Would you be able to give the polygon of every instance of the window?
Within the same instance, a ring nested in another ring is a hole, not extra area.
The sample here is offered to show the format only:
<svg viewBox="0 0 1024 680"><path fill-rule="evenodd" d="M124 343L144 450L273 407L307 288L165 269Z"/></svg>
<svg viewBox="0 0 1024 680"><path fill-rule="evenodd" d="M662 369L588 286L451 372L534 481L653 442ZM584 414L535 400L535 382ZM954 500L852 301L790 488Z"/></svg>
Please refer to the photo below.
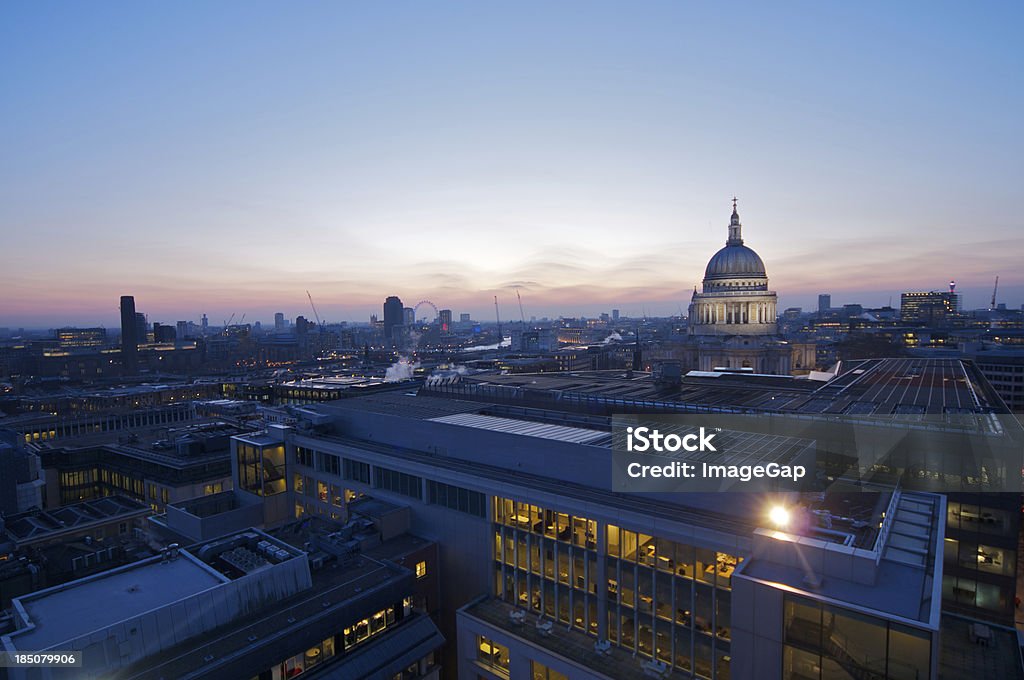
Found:
<svg viewBox="0 0 1024 680"><path fill-rule="evenodd" d="M309 467L314 467L314 456L315 452L313 450L302 447L296 447L296 464L303 465Z"/></svg>
<svg viewBox="0 0 1024 680"><path fill-rule="evenodd" d="M492 669L496 673L505 677L509 676L509 651L507 647L497 643L490 639L483 636L477 636L477 657L478 661Z"/></svg>
<svg viewBox="0 0 1024 680"><path fill-rule="evenodd" d="M370 484L370 464L348 459L344 459L343 466L344 479L361 482L365 484Z"/></svg>
<svg viewBox="0 0 1024 680"><path fill-rule="evenodd" d="M427 480L428 502L482 518L486 516L486 498L485 494L460 487L439 482Z"/></svg>
<svg viewBox="0 0 1024 680"><path fill-rule="evenodd" d="M396 622L394 607L390 607L343 629L343 636L344 649L348 650L373 636L378 634Z"/></svg>
<svg viewBox="0 0 1024 680"><path fill-rule="evenodd" d="M380 467L374 469L375 474L374 487L389 490L410 497L420 499L422 495L421 489L422 485L422 481L420 477Z"/></svg>
<svg viewBox="0 0 1024 680"><path fill-rule="evenodd" d="M415 566L415 574L417 578L424 578L427 574L427 566L425 561L419 561Z"/></svg>
<svg viewBox="0 0 1024 680"><path fill-rule="evenodd" d="M531 674L532 680L567 680L567 675L556 671L549 668L539 662L531 660Z"/></svg>
<svg viewBox="0 0 1024 680"><path fill-rule="evenodd" d="M317 451L316 454L316 470L335 475L341 475L341 470L340 457L322 452Z"/></svg>
<svg viewBox="0 0 1024 680"><path fill-rule="evenodd" d="M784 640L783 678L790 679L817 677L837 677L844 674L875 674L895 680L929 677L931 642L928 632L844 609L797 596L786 595L784 602Z"/></svg>

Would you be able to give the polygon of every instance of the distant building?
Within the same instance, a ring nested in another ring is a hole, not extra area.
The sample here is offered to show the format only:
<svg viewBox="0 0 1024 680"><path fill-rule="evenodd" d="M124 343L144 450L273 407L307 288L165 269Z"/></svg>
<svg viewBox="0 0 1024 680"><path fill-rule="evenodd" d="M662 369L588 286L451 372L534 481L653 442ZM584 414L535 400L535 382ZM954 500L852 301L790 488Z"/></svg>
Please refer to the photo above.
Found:
<svg viewBox="0 0 1024 680"><path fill-rule="evenodd" d="M148 321L146 315L140 312L136 312L135 317L137 338L139 343L142 344L148 342Z"/></svg>
<svg viewBox="0 0 1024 680"><path fill-rule="evenodd" d="M394 326L403 325L404 317L404 307L400 298L396 296L389 296L385 301L383 308L383 327L385 340L390 342L392 339Z"/></svg>
<svg viewBox="0 0 1024 680"><path fill-rule="evenodd" d="M121 296L120 301L121 331L121 360L124 373L128 375L138 374L138 347L139 341L134 296Z"/></svg>
<svg viewBox="0 0 1024 680"><path fill-rule="evenodd" d="M818 294L818 314L825 314L829 312L831 308L831 294Z"/></svg>
<svg viewBox="0 0 1024 680"><path fill-rule="evenodd" d="M159 343L175 342L177 336L175 327L154 322L153 329L154 342Z"/></svg>
<svg viewBox="0 0 1024 680"><path fill-rule="evenodd" d="M176 322L177 336L178 339L185 339L190 335L189 330L189 322L181 320Z"/></svg>
<svg viewBox="0 0 1024 680"><path fill-rule="evenodd" d="M405 325L411 327L415 325L415 309L410 307L405 307L403 310L403 321Z"/></svg>
<svg viewBox="0 0 1024 680"><path fill-rule="evenodd" d="M901 296L901 305L900 312L901 320L906 323L919 323L927 325L940 324L950 320L960 312L960 297L957 293L949 291L931 291L929 292L904 292Z"/></svg>
<svg viewBox="0 0 1024 680"><path fill-rule="evenodd" d="M618 321L620 316L620 310L618 309L613 309L611 313L611 317L613 321Z"/></svg>
<svg viewBox="0 0 1024 680"><path fill-rule="evenodd" d="M442 332L449 332L451 329L453 314L451 309L440 309L438 315L438 319Z"/></svg>
<svg viewBox="0 0 1024 680"><path fill-rule="evenodd" d="M286 326L286 321L285 316L283 312L277 312L274 316L274 323L275 331L279 332L285 330Z"/></svg>
<svg viewBox="0 0 1024 680"><path fill-rule="evenodd" d="M60 347L64 348L87 347L100 347L106 344L106 328L97 327L95 328L62 328L54 331L55 337Z"/></svg>
<svg viewBox="0 0 1024 680"><path fill-rule="evenodd" d="M742 368L761 373L786 374L810 370L817 366L812 344L788 343L779 333L777 319L777 297L774 291L769 290L765 266L759 255L743 243L740 220L734 199L726 244L707 262L702 291L694 290L689 308L688 327L688 365L706 371L721 368Z"/></svg>
<svg viewBox="0 0 1024 680"><path fill-rule="evenodd" d="M466 323L471 322L471 315L468 313L461 313L460 316L460 322L462 323Z"/></svg>

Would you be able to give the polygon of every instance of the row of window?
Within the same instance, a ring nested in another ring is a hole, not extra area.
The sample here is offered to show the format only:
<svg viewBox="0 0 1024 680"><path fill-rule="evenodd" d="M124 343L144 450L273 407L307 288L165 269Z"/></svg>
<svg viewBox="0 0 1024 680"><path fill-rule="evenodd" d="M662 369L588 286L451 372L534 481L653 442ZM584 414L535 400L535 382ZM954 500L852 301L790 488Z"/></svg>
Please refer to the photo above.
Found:
<svg viewBox="0 0 1024 680"><path fill-rule="evenodd" d="M328 503L337 507L343 507L343 503L342 488L335 484L331 484L297 473L293 473L293 489L297 494L317 499L324 503Z"/></svg>
<svg viewBox="0 0 1024 680"><path fill-rule="evenodd" d="M422 478L417 476L381 467L374 467L374 487L383 489L397 493L411 498L422 499Z"/></svg>
<svg viewBox="0 0 1024 680"><path fill-rule="evenodd" d="M317 471L340 476L341 474L341 457L336 455L303 447L296 447L296 462L301 465L313 468Z"/></svg>
<svg viewBox="0 0 1024 680"><path fill-rule="evenodd" d="M496 496L493 500L494 522L583 547L597 549L597 521L546 509L526 503Z"/></svg>
<svg viewBox="0 0 1024 680"><path fill-rule="evenodd" d="M295 452L296 463L330 474L369 485L371 478L371 468L370 464L303 447L296 447ZM486 518L486 494L454 485L427 479L427 502L482 518ZM378 466L373 468L373 486L409 497L423 500L422 477ZM295 472L293 476L293 487L297 493L339 506L342 504L340 490L336 485L324 483Z"/></svg>
<svg viewBox="0 0 1024 680"><path fill-rule="evenodd" d="M427 480L427 497L428 503L440 505L455 510L482 518L486 518L486 495L482 493L456 486L432 480Z"/></svg>
<svg viewBox="0 0 1024 680"><path fill-rule="evenodd" d="M925 631L786 593L784 604L784 660L783 677L787 680L805 680L839 677L877 677L892 680L914 680L930 677L931 639Z"/></svg>
<svg viewBox="0 0 1024 680"><path fill-rule="evenodd" d="M411 600L407 597L403 602L401 610L397 610L395 606L389 607L344 628L341 634L328 637L305 651L287 659L273 670L274 677L289 678L307 672L341 654L350 650L394 625L401 616L407 615L411 609Z"/></svg>
<svg viewBox="0 0 1024 680"><path fill-rule="evenodd" d="M343 462L343 478L347 480L354 481L369 485L370 483L370 466L368 463L351 460L346 458Z"/></svg>

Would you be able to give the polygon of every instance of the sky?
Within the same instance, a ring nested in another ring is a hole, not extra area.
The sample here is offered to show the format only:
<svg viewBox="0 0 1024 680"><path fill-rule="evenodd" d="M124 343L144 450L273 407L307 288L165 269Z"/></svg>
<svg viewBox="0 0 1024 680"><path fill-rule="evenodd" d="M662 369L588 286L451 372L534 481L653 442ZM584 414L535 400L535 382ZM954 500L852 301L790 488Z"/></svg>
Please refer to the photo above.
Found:
<svg viewBox="0 0 1024 680"><path fill-rule="evenodd" d="M590 2L172 3L11 1L0 4L0 326L118 325L118 296L131 293L151 321L239 318L270 321L275 311L311 316L306 290L327 322L365 321L391 294L491 320L497 294L503 319L518 319L517 288L527 317L591 315L617 307L624 314L669 315L684 310L707 261L725 241L732 196L738 196L746 243L761 254L781 306L815 307L818 292L831 292L834 303L897 304L902 290L942 290L954 277L967 307L987 307L996 274L1000 300L1015 308L1024 303L1024 224L1018 204L1024 180L1022 3L901 2L805 3Z"/></svg>

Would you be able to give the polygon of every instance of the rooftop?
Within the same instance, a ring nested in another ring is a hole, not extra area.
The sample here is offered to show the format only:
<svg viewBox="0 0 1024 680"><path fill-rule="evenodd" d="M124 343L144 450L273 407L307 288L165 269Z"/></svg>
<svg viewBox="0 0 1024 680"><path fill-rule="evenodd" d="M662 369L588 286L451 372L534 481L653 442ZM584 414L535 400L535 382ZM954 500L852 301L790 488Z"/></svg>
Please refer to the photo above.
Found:
<svg viewBox="0 0 1024 680"><path fill-rule="evenodd" d="M988 645L979 645L972 637L972 627L978 622L950 614L944 614L942 618L939 666L939 677L945 680L984 678L998 678L1002 680L1024 680L1024 666L1016 630L985 623L981 625L988 630L991 637Z"/></svg>
<svg viewBox="0 0 1024 680"><path fill-rule="evenodd" d="M759 530L753 556L740 564L735 575L812 597L856 604L856 608L870 610L909 621L938 627L939 584L934 580L938 537L944 523L944 500L938 495L902 492L892 495L883 525L873 546L866 548L840 545L789 533Z"/></svg>
<svg viewBox="0 0 1024 680"><path fill-rule="evenodd" d="M5 520L0 538L5 534L16 543L35 542L89 526L149 513L149 507L132 499L121 496L108 496L49 510L32 511L11 516Z"/></svg>
<svg viewBox="0 0 1024 680"><path fill-rule="evenodd" d="M141 613L164 607L229 580L185 552L177 559L165 561L162 557L156 557L38 592L16 599L32 627L24 632L16 632L10 639L17 649L37 651L49 649L89 632L99 630Z"/></svg>
<svg viewBox="0 0 1024 680"><path fill-rule="evenodd" d="M595 639L577 630L567 630L565 625L555 624L549 634L542 634L535 625L537 614L528 614L523 623L513 623L510 614L518 608L499 599L493 598L484 598L471 603L459 612L497 628L508 634L581 665L600 676L620 680L642 679L647 677L641 666L644 659L613 645L607 654L598 654L594 648Z"/></svg>
<svg viewBox="0 0 1024 680"><path fill-rule="evenodd" d="M427 394L449 394L458 398L505 403L533 404L568 410L574 409L609 415L639 409L667 412L702 412L728 410L747 412L782 412L810 414L895 415L899 414L1008 413L1006 407L971 362L955 358L890 358L841 362L836 378L826 381L795 377L725 372L698 372L684 377L679 385L660 384L647 374L632 375L619 371L467 376L455 384L428 384L423 391Z"/></svg>

